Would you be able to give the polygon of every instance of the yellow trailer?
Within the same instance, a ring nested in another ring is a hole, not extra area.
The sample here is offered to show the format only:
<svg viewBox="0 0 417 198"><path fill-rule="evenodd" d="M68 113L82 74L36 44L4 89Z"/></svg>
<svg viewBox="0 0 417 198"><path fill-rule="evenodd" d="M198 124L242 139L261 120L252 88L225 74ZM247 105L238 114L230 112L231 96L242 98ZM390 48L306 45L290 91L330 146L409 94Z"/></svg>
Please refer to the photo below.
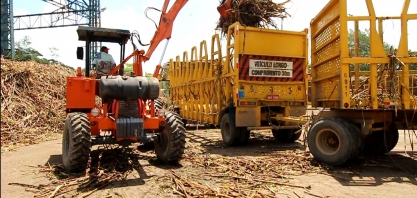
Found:
<svg viewBox="0 0 417 198"><path fill-rule="evenodd" d="M390 17L386 16L376 17L372 0L365 0L369 16L348 16L347 9L347 0L331 0L325 7L311 22L311 59L312 63L311 74L311 102L313 107L325 108L315 119L307 135L308 145L313 156L319 161L332 165L338 165L357 158L361 153L378 154L387 153L395 147L398 141L399 129L417 129L417 97L415 89L417 85L415 78L409 69L409 65L417 62L417 57L409 56L407 21L417 19L417 14L407 13L410 5L410 0L405 0L403 8L399 16ZM349 49L348 45L348 21L357 25L358 21L368 21L370 25L370 55L365 57L358 55L358 26L355 27L355 48ZM384 50L382 39L383 31L382 21L392 19L401 20L401 28L396 29L401 36L399 42L398 49L389 51ZM358 64L370 64L370 70L364 87L361 82Z"/></svg>
<svg viewBox="0 0 417 198"><path fill-rule="evenodd" d="M301 136L301 125L306 122L303 117L306 113L306 91L307 83L305 74L307 64L308 50L307 29L299 32L246 27L236 22L229 27L225 45L223 49L219 34L213 35L208 46L205 40L200 43L199 48L195 46L175 58L170 60L168 76L170 83L170 99L176 110L185 121L192 121L203 124L220 125L223 140L226 145L233 146L246 144L249 140L250 130L261 129L271 129L275 139L279 142L293 142Z"/></svg>

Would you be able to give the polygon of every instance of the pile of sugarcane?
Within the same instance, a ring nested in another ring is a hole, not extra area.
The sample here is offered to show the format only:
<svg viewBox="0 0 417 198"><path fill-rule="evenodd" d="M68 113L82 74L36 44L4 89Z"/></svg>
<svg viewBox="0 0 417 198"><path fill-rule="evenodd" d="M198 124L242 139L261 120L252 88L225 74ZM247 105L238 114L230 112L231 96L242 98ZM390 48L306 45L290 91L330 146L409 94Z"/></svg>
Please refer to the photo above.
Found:
<svg viewBox="0 0 417 198"><path fill-rule="evenodd" d="M223 34L227 34L228 27L232 24L238 21L242 25L253 27L267 28L271 26L277 29L277 23L272 19L277 18L285 18L288 14L284 5L291 0L286 0L280 3L276 3L271 0L233 0L232 2L231 11L232 15L228 18L224 20L220 18L217 24L217 29L221 30ZM221 6L224 2L223 0L220 2Z"/></svg>
<svg viewBox="0 0 417 198"><path fill-rule="evenodd" d="M40 64L33 61L29 61L21 62L4 59L1 63L1 141L2 151L7 150L20 145L24 145L36 143L42 140L47 140L62 132L63 126L63 119L65 119L65 98L66 76L75 76L75 70L67 67L51 64Z"/></svg>

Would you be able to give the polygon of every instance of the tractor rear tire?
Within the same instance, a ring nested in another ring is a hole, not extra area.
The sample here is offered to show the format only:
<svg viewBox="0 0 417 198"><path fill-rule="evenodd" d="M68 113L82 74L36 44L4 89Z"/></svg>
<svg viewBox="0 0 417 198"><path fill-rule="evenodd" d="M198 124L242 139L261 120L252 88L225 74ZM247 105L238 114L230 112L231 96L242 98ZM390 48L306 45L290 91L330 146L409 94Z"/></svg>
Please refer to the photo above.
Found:
<svg viewBox="0 0 417 198"><path fill-rule="evenodd" d="M75 173L82 172L86 170L90 152L91 150L91 143L90 124L88 116L85 113L75 112L68 114L65 123L63 136L62 143L62 156L63 164L66 170L71 173Z"/></svg>
<svg viewBox="0 0 417 198"><path fill-rule="evenodd" d="M155 100L154 101L154 105L155 109L163 109L164 105L165 104L161 101L157 99Z"/></svg>
<svg viewBox="0 0 417 198"><path fill-rule="evenodd" d="M184 153L186 141L186 131L184 127L180 117L175 112L167 111L165 115L166 119L165 118L166 123L165 127L159 135L159 141L154 141L154 146L157 157L157 159L165 163L170 164L178 163L182 158Z"/></svg>
<svg viewBox="0 0 417 198"><path fill-rule="evenodd" d="M353 158L352 152L355 152L359 146L356 140L356 136L352 134L350 129L346 127L348 125L341 120L338 120L330 118L323 118L314 123L310 130L309 130L307 138L310 151L316 160L327 164L333 166L339 165L343 164L349 160Z"/></svg>
<svg viewBox="0 0 417 198"><path fill-rule="evenodd" d="M272 133L276 141L280 143L290 143L295 141L299 139L301 135L301 132L299 132L296 134L294 133L298 131L299 130L293 129L283 129L275 130L277 129L272 129Z"/></svg>
<svg viewBox="0 0 417 198"><path fill-rule="evenodd" d="M221 129L221 133L223 142L225 145L230 147L237 146L240 144L241 140L241 131L239 128L235 127L235 124L230 120L229 115L228 113L225 113L222 118L220 127Z"/></svg>

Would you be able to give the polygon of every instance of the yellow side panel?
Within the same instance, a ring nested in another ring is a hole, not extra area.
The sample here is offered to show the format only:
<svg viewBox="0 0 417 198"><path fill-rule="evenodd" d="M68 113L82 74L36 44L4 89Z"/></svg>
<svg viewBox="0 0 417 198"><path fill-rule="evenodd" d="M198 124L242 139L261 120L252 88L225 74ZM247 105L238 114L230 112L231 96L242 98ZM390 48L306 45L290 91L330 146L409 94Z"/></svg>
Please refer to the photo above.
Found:
<svg viewBox="0 0 417 198"><path fill-rule="evenodd" d="M374 10L373 0L361 0L366 6L369 16L356 16L348 15L347 10L348 4L352 1L342 0L330 0L328 4L324 7L310 23L311 33L311 101L313 107L327 107L347 109L351 108L358 109L379 109L386 108L413 109L416 105L417 96L413 94L413 83L411 85L409 65L417 62L417 58L409 54L408 39L410 32L407 25L408 21L417 19L417 13L410 13L410 0L401 1L404 9L396 16L377 16L378 10ZM385 49L383 42L383 22L389 22L389 20L401 20L401 27L393 30L392 35L400 34L400 39L396 50ZM369 50L363 49L359 52L359 30L359 21L369 23ZM362 73L359 68L369 68L366 83L360 83ZM349 31L353 31L354 40L348 40ZM353 29L347 25L354 25Z"/></svg>
<svg viewBox="0 0 417 198"><path fill-rule="evenodd" d="M239 29L239 39L246 42L239 42L239 54L245 54L268 55L272 56L293 57L307 57L306 51L307 43L306 30L303 32L286 31L265 29L240 26Z"/></svg>

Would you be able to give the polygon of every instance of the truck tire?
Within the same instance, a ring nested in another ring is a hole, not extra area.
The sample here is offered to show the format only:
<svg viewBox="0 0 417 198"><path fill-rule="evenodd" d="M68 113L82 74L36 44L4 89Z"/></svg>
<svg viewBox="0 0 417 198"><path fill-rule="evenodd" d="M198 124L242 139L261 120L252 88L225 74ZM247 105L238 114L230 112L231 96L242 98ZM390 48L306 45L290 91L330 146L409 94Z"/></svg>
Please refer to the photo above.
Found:
<svg viewBox="0 0 417 198"><path fill-rule="evenodd" d="M351 158L351 160L357 159L363 152L364 146L364 140L362 136L362 132L361 132L360 128L353 123L352 122L348 122L348 123L350 126L351 131L352 135L356 138L355 141L356 141L355 144L357 146L356 150Z"/></svg>
<svg viewBox="0 0 417 198"><path fill-rule="evenodd" d="M326 118L322 118L317 121L310 129L308 133L307 139L310 151L316 160L327 164L333 166L342 164L346 162L352 158L351 153L355 151L358 146L356 141L349 128L346 128L346 126L342 121L333 119Z"/></svg>
<svg viewBox="0 0 417 198"><path fill-rule="evenodd" d="M225 113L222 118L220 127L221 129L221 133L223 142L226 146L230 146L230 147L234 146L238 146L240 143L241 139L240 135L241 135L239 128L235 127L235 124L230 120L229 115L228 113Z"/></svg>
<svg viewBox="0 0 417 198"><path fill-rule="evenodd" d="M69 113L66 118L63 135L62 144L62 158L63 164L66 170L71 173L75 173L82 172L86 170L90 152L91 150L91 143L90 124L88 116L85 113L76 112L72 113Z"/></svg>
<svg viewBox="0 0 417 198"><path fill-rule="evenodd" d="M186 137L185 133L186 131L181 120L178 115L172 112L168 111L165 115L166 117L165 122L166 120L166 125L164 129L158 134L159 140L154 142L154 146L157 157L157 159L163 162L168 164L177 163L182 159L184 152L186 141Z"/></svg>
<svg viewBox="0 0 417 198"><path fill-rule="evenodd" d="M248 144L250 137L250 130L249 130L245 127L239 127L240 139L239 145L243 146Z"/></svg>
<svg viewBox="0 0 417 198"><path fill-rule="evenodd" d="M387 153L394 149L398 142L399 138L399 132L397 127L393 122L390 126L389 131L388 129L389 134L387 136L386 134L387 140L391 140L389 141L387 141L387 146L384 145L385 151L385 153ZM389 138L391 139L388 139Z"/></svg>
<svg viewBox="0 0 417 198"><path fill-rule="evenodd" d="M296 134L294 133L298 131L299 130L293 129L283 129L275 130L277 129L272 129L272 132L273 136L277 142L282 143L290 143L295 141L299 139L301 135L301 132L299 132Z"/></svg>
<svg viewBox="0 0 417 198"><path fill-rule="evenodd" d="M353 145L355 146L353 150L349 159L350 160L354 160L358 158L361 154L363 151L364 146L364 142L360 128L357 126L351 121L346 119L340 118L331 118L329 119L334 119L339 121L343 124L344 124L347 129L349 129L351 134L352 140L355 144Z"/></svg>
<svg viewBox="0 0 417 198"><path fill-rule="evenodd" d="M369 135L365 138L365 146L364 150L366 154L375 155L383 155L386 153L390 152L395 147L398 142L399 137L399 133L397 128L395 124L391 124L389 128L384 131L385 130L377 131L376 131Z"/></svg>

